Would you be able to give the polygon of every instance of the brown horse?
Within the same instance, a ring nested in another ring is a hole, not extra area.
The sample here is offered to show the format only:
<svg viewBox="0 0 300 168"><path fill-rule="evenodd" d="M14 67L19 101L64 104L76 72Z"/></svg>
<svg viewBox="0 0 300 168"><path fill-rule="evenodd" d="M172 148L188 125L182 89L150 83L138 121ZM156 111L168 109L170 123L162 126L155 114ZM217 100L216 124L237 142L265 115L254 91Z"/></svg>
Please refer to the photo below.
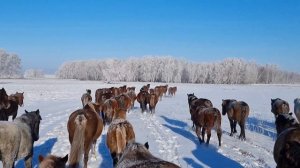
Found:
<svg viewBox="0 0 300 168"><path fill-rule="evenodd" d="M23 96L24 92L22 93L21 93L16 92L15 94L11 94L8 98L9 99L10 107L7 109L3 109L3 112L6 113L7 118L7 122L10 115L11 117L12 115L12 120L14 120L16 118L18 110L18 106L23 106L24 94Z"/></svg>
<svg viewBox="0 0 300 168"><path fill-rule="evenodd" d="M176 90L177 92L177 87L176 86L174 87L169 87L168 91L168 95L171 96L175 96Z"/></svg>
<svg viewBox="0 0 300 168"><path fill-rule="evenodd" d="M67 155L64 157L58 157L54 155L49 155L46 157L41 156L43 155L39 155L39 164L40 162L39 168L64 168L66 167L66 163L68 160L68 155Z"/></svg>
<svg viewBox="0 0 300 168"><path fill-rule="evenodd" d="M214 129L216 130L218 138L219 144L220 147L221 145L221 138L222 134L221 123L221 115L220 111L216 108L211 107L199 106L196 110L192 115L192 119L196 126L196 133L200 142L200 143L204 142L205 132L207 133L207 139L206 144L208 145L210 140L211 134L211 130ZM200 138L201 134L201 128L202 130L202 139Z"/></svg>
<svg viewBox="0 0 300 168"><path fill-rule="evenodd" d="M154 94L149 94L149 98L147 100L148 105L149 103L149 107L150 113L154 114L155 112L155 108L158 102L158 98L159 99L156 95L157 94L152 93Z"/></svg>
<svg viewBox="0 0 300 168"><path fill-rule="evenodd" d="M135 88L137 87L127 87L127 92L131 91L135 92Z"/></svg>
<svg viewBox="0 0 300 168"><path fill-rule="evenodd" d="M115 114L113 120L108 129L106 143L110 151L112 159L113 159L113 165L115 166L120 158L120 157L126 146L129 142L135 141L135 134L132 126L126 119L126 109L118 109Z"/></svg>
<svg viewBox="0 0 300 168"><path fill-rule="evenodd" d="M144 91L148 92L150 88L150 84L146 84L148 85L144 85L140 90L140 91Z"/></svg>
<svg viewBox="0 0 300 168"><path fill-rule="evenodd" d="M279 98L275 98L277 99L271 99L271 111L275 116L282 113L288 113L290 112L289 103L286 101Z"/></svg>
<svg viewBox="0 0 300 168"><path fill-rule="evenodd" d="M296 98L294 101L294 113L299 122L300 122L300 98Z"/></svg>
<svg viewBox="0 0 300 168"><path fill-rule="evenodd" d="M295 120L292 116L292 114L283 113L277 115L276 118L275 125L276 123L277 134L278 136L274 146L273 153L274 159L277 164L277 168L283 168L300 167L300 152L299 154L300 148L300 127L299 123L295 121Z"/></svg>
<svg viewBox="0 0 300 168"><path fill-rule="evenodd" d="M100 103L100 104L104 102L105 99L108 99L114 96L114 94L113 94L111 89L105 88L100 88L96 90L95 95L95 101L96 103Z"/></svg>
<svg viewBox="0 0 300 168"><path fill-rule="evenodd" d="M83 107L89 102L92 102L91 90L89 88L88 90L87 88L86 93L83 94L81 98L82 103Z"/></svg>
<svg viewBox="0 0 300 168"><path fill-rule="evenodd" d="M9 103L8 96L4 88L0 89L0 110L4 108L7 109L8 108L10 104Z"/></svg>
<svg viewBox="0 0 300 168"><path fill-rule="evenodd" d="M162 97L164 92L163 91L163 87L161 86L156 86L154 89L155 94L158 96L160 101L162 100Z"/></svg>
<svg viewBox="0 0 300 168"><path fill-rule="evenodd" d="M114 114L116 110L119 106L117 101L113 98L105 100L105 102L104 102L102 111L103 113L103 119L104 125L106 124L110 124L113 118Z"/></svg>
<svg viewBox="0 0 300 168"><path fill-rule="evenodd" d="M139 143L134 142L130 142L126 147L116 167L117 168L145 168L149 167L158 168L180 168L176 164L166 161L152 155L149 151L149 146L147 142L143 145Z"/></svg>
<svg viewBox="0 0 300 168"><path fill-rule="evenodd" d="M128 90L127 94L131 99L131 109L135 108L134 107L134 104L137 98L137 96L135 92L136 91L131 91L133 90L129 91Z"/></svg>
<svg viewBox="0 0 300 168"><path fill-rule="evenodd" d="M147 105L148 101L147 100L149 96L149 93L145 91L140 91L137 96L137 100L140 104L140 109L141 107L142 112L147 111Z"/></svg>
<svg viewBox="0 0 300 168"><path fill-rule="evenodd" d="M230 122L231 131L230 136L231 136L238 131L236 131L236 125L238 121L239 127L240 125L241 131L239 137L242 140L246 140L245 133L245 124L249 114L250 109L249 108L248 104L243 101L237 101L233 99L225 99L227 100L222 100L222 114L225 115L226 115L227 112L227 115Z"/></svg>
<svg viewBox="0 0 300 168"><path fill-rule="evenodd" d="M197 98L194 94L194 93L192 94L187 94L188 98L188 101L190 113L190 114L192 118L192 114L196 111L197 107L201 106L208 107L213 107L213 105L211 101L207 99L203 98ZM193 126L192 126L194 129L194 123L193 121Z"/></svg>
<svg viewBox="0 0 300 168"><path fill-rule="evenodd" d="M103 123L102 120L95 110L93 106L89 103L82 109L77 110L70 115L67 125L68 130L69 134L69 140L71 145L70 158L69 163L70 167L78 167L83 154L84 152L84 168L86 168L89 156L89 152L91 148L91 146L93 146L92 153L95 153L95 145L98 138L101 135L103 127Z"/></svg>
<svg viewBox="0 0 300 168"><path fill-rule="evenodd" d="M114 98L116 99L118 103L118 107L124 109L126 109L128 111L131 109L132 103L131 99L128 95L128 94L123 93L118 96Z"/></svg>

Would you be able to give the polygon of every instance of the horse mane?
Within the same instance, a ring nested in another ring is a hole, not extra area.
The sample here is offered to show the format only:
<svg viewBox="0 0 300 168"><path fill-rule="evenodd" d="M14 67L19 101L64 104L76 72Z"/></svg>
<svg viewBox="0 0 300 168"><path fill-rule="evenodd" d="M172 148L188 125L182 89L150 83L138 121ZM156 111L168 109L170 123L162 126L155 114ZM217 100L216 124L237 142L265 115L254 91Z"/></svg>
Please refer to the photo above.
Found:
<svg viewBox="0 0 300 168"><path fill-rule="evenodd" d="M300 125L292 115L292 113L281 113L283 114L278 114L276 117L275 123L277 132L278 135L285 130L292 127L300 127Z"/></svg>
<svg viewBox="0 0 300 168"><path fill-rule="evenodd" d="M88 102L84 107L83 109L89 109L95 112L96 114L97 112L92 102Z"/></svg>

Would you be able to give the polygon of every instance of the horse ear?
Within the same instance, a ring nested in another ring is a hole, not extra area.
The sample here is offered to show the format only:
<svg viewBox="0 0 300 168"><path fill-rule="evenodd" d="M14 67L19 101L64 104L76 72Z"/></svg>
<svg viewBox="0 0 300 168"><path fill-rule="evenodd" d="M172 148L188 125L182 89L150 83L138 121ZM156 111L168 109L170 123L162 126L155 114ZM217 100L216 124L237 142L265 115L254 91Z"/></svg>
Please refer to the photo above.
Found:
<svg viewBox="0 0 300 168"><path fill-rule="evenodd" d="M40 112L38 108L36 111L36 115L37 113L39 116Z"/></svg>
<svg viewBox="0 0 300 168"><path fill-rule="evenodd" d="M26 109L25 111L26 115L28 112Z"/></svg>
<svg viewBox="0 0 300 168"><path fill-rule="evenodd" d="M38 158L40 163L44 160L44 157L41 155L40 154Z"/></svg>
<svg viewBox="0 0 300 168"><path fill-rule="evenodd" d="M62 161L66 163L68 160L68 153L66 156L62 158Z"/></svg>
<svg viewBox="0 0 300 168"><path fill-rule="evenodd" d="M147 141L144 145L147 149L149 149L149 145Z"/></svg>

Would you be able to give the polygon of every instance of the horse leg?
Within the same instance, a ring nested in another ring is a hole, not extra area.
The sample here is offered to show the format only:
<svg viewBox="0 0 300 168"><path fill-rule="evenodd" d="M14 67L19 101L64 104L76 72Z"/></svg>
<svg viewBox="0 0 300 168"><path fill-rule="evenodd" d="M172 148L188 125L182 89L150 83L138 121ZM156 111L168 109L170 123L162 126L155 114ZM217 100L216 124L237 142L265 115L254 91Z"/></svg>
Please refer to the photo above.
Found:
<svg viewBox="0 0 300 168"><path fill-rule="evenodd" d="M207 131L207 138L206 145L208 145L210 140L211 134L211 128L208 128Z"/></svg>
<svg viewBox="0 0 300 168"><path fill-rule="evenodd" d="M201 127L200 127L196 125L196 133L199 140L200 144L202 143L201 134L200 136Z"/></svg>
<svg viewBox="0 0 300 168"><path fill-rule="evenodd" d="M115 167L118 161L117 157L115 152L113 152L112 154L111 152L111 157L113 161L113 166Z"/></svg>
<svg viewBox="0 0 300 168"><path fill-rule="evenodd" d="M233 136L234 128L234 124L232 119L229 119L230 123L230 125L231 131L230 136Z"/></svg>
<svg viewBox="0 0 300 168"><path fill-rule="evenodd" d="M28 168L32 168L32 154L28 155L30 156L25 157L24 161L25 159L25 167Z"/></svg>
<svg viewBox="0 0 300 168"><path fill-rule="evenodd" d="M245 135L245 125L243 123L239 123L241 130L241 132L239 138L242 140L246 140Z"/></svg>
<svg viewBox="0 0 300 168"><path fill-rule="evenodd" d="M221 128L219 128L217 129L217 133L219 144L220 147L221 145L221 140L222 132Z"/></svg>
<svg viewBox="0 0 300 168"><path fill-rule="evenodd" d="M237 121L233 121L233 133L237 133L236 127L237 123Z"/></svg>
<svg viewBox="0 0 300 168"><path fill-rule="evenodd" d="M205 139L205 132L206 130L204 126L202 129L202 140L204 143Z"/></svg>
<svg viewBox="0 0 300 168"><path fill-rule="evenodd" d="M3 168L13 168L14 166L14 162L11 162L11 160L4 160L2 161L3 165Z"/></svg>

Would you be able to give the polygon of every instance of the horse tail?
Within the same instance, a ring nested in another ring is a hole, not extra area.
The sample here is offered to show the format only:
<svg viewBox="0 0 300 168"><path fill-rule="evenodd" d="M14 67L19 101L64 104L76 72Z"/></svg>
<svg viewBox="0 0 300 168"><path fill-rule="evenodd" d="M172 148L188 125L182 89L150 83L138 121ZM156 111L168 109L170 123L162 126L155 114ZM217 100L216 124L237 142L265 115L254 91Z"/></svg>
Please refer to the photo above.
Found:
<svg viewBox="0 0 300 168"><path fill-rule="evenodd" d="M75 127L73 139L71 146L69 163L71 167L72 166L77 167L79 164L80 160L82 160L82 157L84 149L84 145L85 137L84 135L87 121L86 117L82 114L81 114L77 116L75 120Z"/></svg>
<svg viewBox="0 0 300 168"><path fill-rule="evenodd" d="M117 147L117 154L120 154L126 146L126 128L122 125L118 125L116 129L116 133Z"/></svg>

